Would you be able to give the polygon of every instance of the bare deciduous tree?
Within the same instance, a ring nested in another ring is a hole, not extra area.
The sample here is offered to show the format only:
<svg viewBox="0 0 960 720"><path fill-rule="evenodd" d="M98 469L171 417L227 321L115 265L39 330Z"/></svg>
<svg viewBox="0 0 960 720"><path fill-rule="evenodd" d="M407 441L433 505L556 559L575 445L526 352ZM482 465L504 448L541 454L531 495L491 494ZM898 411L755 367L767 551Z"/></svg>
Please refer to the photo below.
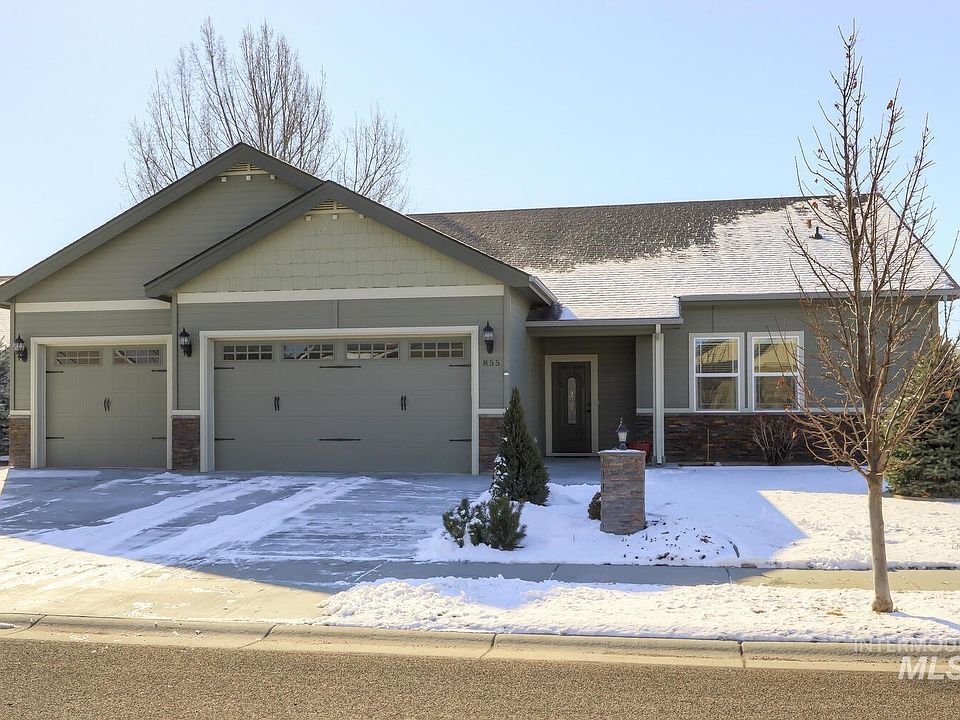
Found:
<svg viewBox="0 0 960 720"><path fill-rule="evenodd" d="M394 203L404 200L408 156L404 132L375 106L365 118L358 116L339 142L333 131L332 118L326 99L324 74L312 79L286 38L265 24L244 29L236 54L230 52L208 17L201 29L201 41L182 48L172 68L156 74L145 118L131 122L129 141L131 157L124 173L124 185L135 202L154 193L238 142L246 143L317 176L336 180L379 202Z"/></svg>
<svg viewBox="0 0 960 720"><path fill-rule="evenodd" d="M879 134L870 137L864 130L865 101L862 66L856 52L856 29L844 39L845 65L842 74L833 78L839 97L831 110L821 108L830 130L826 138L817 133L814 156L802 153L804 166L813 184L800 178L800 186L817 227L813 232L804 223L792 221L786 231L798 259L793 268L817 351L816 381L804 375L802 391L806 411L792 413L815 456L826 462L849 466L866 478L876 612L891 612L894 607L888 582L882 501L883 481L894 448L917 437L928 428L916 422L918 415L958 389L957 345L940 327L939 306L945 295L956 291L954 283L926 249L933 233L932 208L923 177L931 164L928 156L931 134L925 125L913 160L902 162L897 154L904 114L896 95L888 102ZM919 365L925 372L910 377Z"/></svg>

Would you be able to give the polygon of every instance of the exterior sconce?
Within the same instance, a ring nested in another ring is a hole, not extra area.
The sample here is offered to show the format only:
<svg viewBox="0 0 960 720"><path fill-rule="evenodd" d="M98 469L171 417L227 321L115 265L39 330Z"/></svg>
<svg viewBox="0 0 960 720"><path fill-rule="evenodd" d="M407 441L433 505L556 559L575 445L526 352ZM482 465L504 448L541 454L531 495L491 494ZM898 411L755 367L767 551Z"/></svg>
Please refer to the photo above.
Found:
<svg viewBox="0 0 960 720"><path fill-rule="evenodd" d="M627 450L626 442L628 435L628 430L624 423L622 417L616 432L619 440L618 450Z"/></svg>
<svg viewBox="0 0 960 720"><path fill-rule="evenodd" d="M13 348L15 356L20 362L26 362L28 355L26 344L19 333L13 343Z"/></svg>
<svg viewBox="0 0 960 720"><path fill-rule="evenodd" d="M494 338L495 336L493 327L490 324L488 320L482 331L482 337L489 355L493 352L494 344Z"/></svg>
<svg viewBox="0 0 960 720"><path fill-rule="evenodd" d="M178 335L178 344L182 352L185 357L191 357L192 353L192 343L189 335L184 326Z"/></svg>

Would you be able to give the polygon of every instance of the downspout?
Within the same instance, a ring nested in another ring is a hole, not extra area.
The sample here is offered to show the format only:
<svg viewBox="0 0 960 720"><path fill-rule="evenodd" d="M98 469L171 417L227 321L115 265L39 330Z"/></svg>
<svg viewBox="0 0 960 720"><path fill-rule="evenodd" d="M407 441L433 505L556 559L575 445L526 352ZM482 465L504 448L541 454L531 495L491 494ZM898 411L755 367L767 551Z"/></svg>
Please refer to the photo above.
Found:
<svg viewBox="0 0 960 720"><path fill-rule="evenodd" d="M654 372L653 395L653 429L654 441L653 452L655 464L660 467L665 461L665 432L664 409L664 341L661 324L656 324L653 339L653 368Z"/></svg>

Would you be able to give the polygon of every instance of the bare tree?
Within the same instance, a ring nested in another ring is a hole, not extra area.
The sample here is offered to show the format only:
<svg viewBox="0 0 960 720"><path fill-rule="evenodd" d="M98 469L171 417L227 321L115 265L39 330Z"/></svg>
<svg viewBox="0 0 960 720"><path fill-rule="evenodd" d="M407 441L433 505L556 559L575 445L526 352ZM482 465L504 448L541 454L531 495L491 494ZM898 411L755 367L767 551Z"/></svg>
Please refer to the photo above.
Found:
<svg viewBox="0 0 960 720"><path fill-rule="evenodd" d="M149 196L238 142L246 143L317 176L341 182L378 201L393 202L404 199L408 152L403 131L375 107L366 118L357 117L339 142L333 131L332 117L326 99L324 73L313 79L301 63L299 56L282 34L278 34L265 22L256 28L248 26L243 32L236 53L231 53L208 17L201 29L201 41L182 48L175 63L166 72L157 72L144 120L133 120L129 133L130 161L124 171L124 183L133 201Z"/></svg>
<svg viewBox="0 0 960 720"><path fill-rule="evenodd" d="M821 108L830 130L826 138L817 133L813 157L802 151L803 166L813 183L799 179L810 223L794 218L786 230L798 260L793 267L810 328L816 340L816 382L805 373L801 391L806 411L792 413L814 454L823 461L848 466L866 478L874 587L873 611L890 612L894 608L888 581L882 501L883 481L894 448L919 436L929 425L918 420L922 412L936 406L958 389L957 341L948 339L940 324L939 305L945 294L956 293L956 285L926 249L933 232L932 207L923 177L931 164L928 153L932 135L925 124L917 151L909 161L901 161L897 151L904 114L896 94L887 104L880 131L873 137L864 131L865 100L862 65L856 53L857 33L844 37L845 63L842 74L833 78L839 97L832 109Z"/></svg>

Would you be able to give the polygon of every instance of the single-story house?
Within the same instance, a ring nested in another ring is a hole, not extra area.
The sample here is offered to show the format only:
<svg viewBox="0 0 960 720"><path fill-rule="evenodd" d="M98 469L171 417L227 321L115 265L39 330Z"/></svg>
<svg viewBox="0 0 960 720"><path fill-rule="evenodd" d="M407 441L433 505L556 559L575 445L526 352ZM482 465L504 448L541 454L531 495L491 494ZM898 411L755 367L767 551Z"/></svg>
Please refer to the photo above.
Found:
<svg viewBox="0 0 960 720"><path fill-rule="evenodd" d="M20 359L12 363L11 463L20 466L139 466L194 471L225 470L482 472L491 465L503 413L513 387L520 390L531 429L546 455L586 455L613 446L621 417L631 429L631 439L651 442L653 462L757 459L750 428L757 413L782 411L801 370L790 358L801 356L807 369L817 362L800 303L784 228L789 220L808 230L825 254L839 251L836 239L810 226L810 214L798 197L406 215L240 144L0 286L0 303L10 308L11 336L24 340ZM944 275L942 293L956 295L957 284ZM931 273L943 272L932 254L924 260Z"/></svg>

